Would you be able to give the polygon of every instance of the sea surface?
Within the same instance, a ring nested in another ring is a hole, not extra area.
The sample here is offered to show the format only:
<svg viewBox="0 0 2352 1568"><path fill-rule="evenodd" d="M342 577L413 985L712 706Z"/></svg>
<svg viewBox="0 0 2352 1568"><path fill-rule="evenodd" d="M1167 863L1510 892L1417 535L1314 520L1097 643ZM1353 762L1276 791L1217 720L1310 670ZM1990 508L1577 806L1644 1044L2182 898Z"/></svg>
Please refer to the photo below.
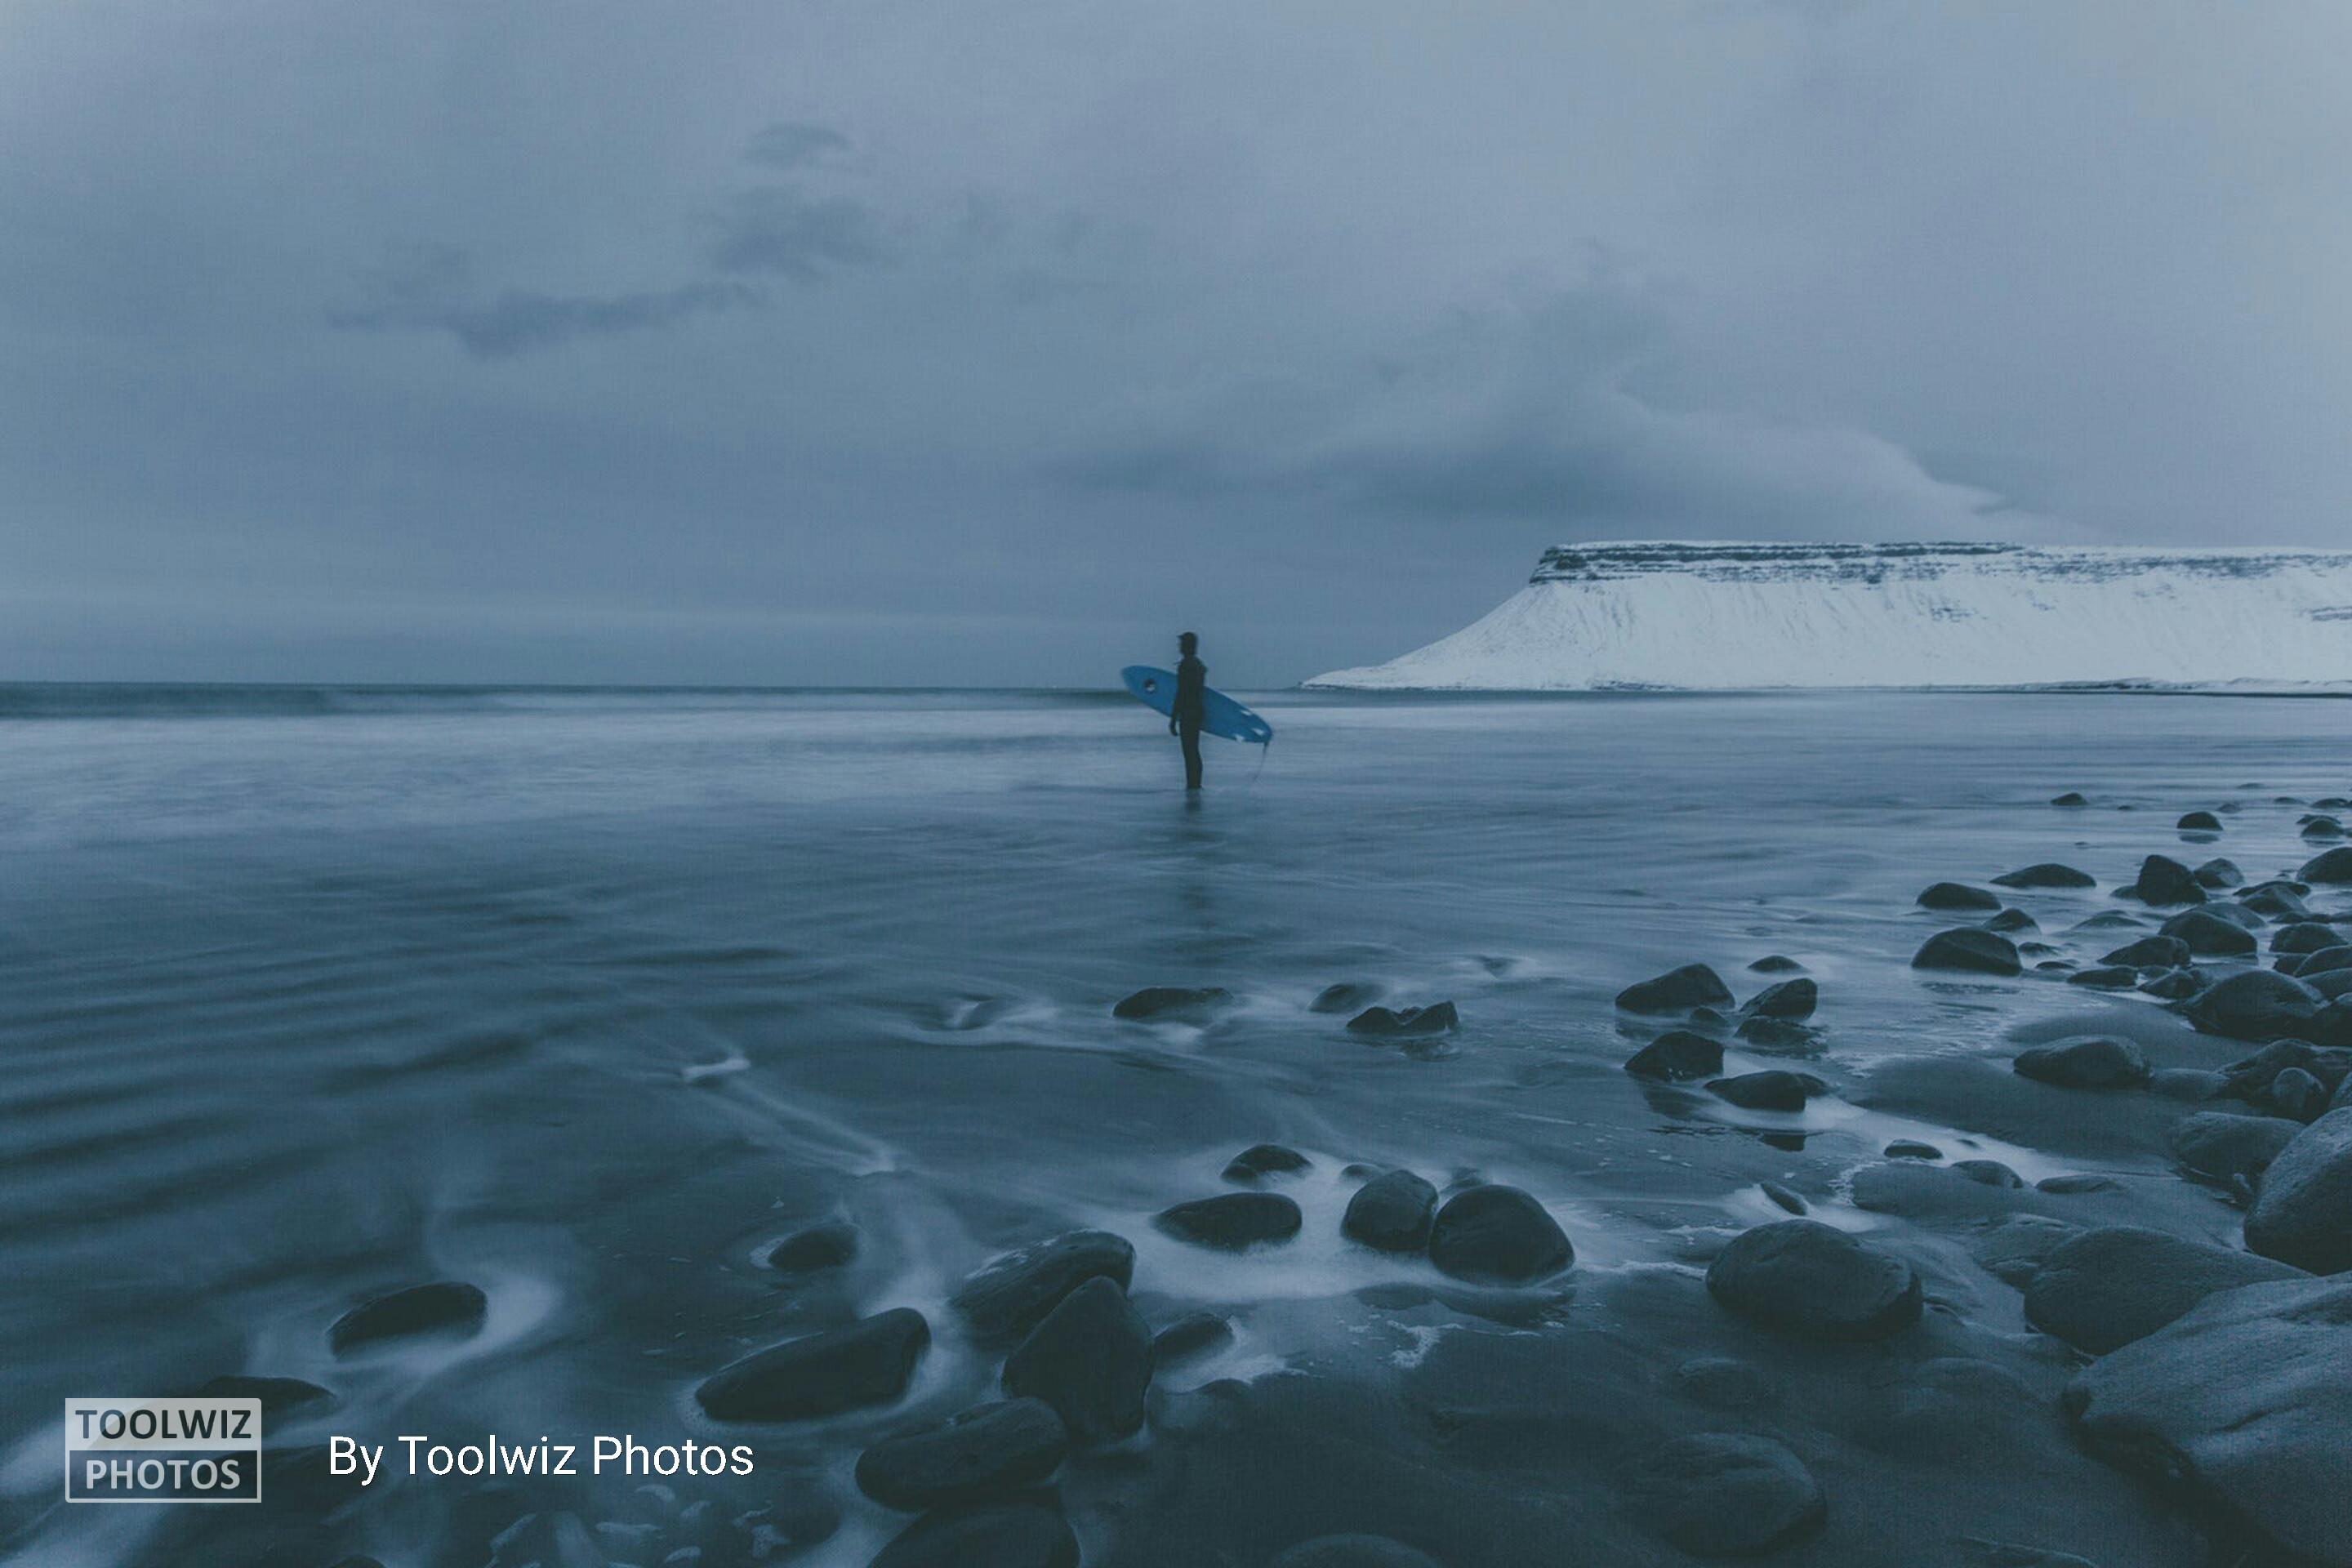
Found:
<svg viewBox="0 0 2352 1568"><path fill-rule="evenodd" d="M1973 983L1916 973L1908 957L1946 920L1913 908L1920 888L2054 858L2092 871L2097 890L2020 896L2063 959L2087 963L2107 942L2064 937L2153 851L2231 857L2258 880L2304 859L2292 798L2352 789L2352 706L2230 698L1897 693L1512 700L1244 693L1277 730L1269 752L1210 742L1208 791L1191 802L1161 721L1122 696L1056 693L0 688L0 1562L26 1563L317 1562L363 1550L394 1565L524 1561L520 1527L551 1563L753 1561L863 1563L903 1522L856 1496L848 1465L877 1429L988 1396L994 1366L957 1335L944 1297L991 1254L1078 1225L1115 1229L1138 1246L1134 1297L1154 1324L1206 1307L1235 1320L1233 1346L1160 1377L1160 1393L1411 1369L1465 1321L1370 1307L1437 1276L1339 1238L1350 1162L1522 1185L1569 1230L1585 1283L1689 1272L1694 1241L1778 1215L1757 1184L1787 1181L1854 1228L1895 1223L1839 1206L1840 1175L1896 1135L1957 1141L2021 1173L2157 1172L2161 1158L1864 1103L1890 1061L2000 1056L2011 1032L2099 1007L2157 1013L2042 978ZM621 1476L503 1489L428 1479L282 1495L257 1510L66 1507L58 1503L59 1402L69 1395L181 1393L225 1372L309 1379L336 1401L274 1424L274 1451L340 1433L732 1438L692 1405L698 1380L756 1346L897 1304L923 1310L937 1339L898 1413L757 1432L758 1478L661 1488ZM1847 1091L1795 1116L1643 1092L1618 1067L1652 1033L1611 1007L1626 984L1697 960L1749 994L1763 954L1794 957L1822 986L1823 1071ZM1217 1191L1227 1158L1264 1140L1307 1153L1298 1240L1236 1258L1186 1248L1151 1227L1159 1209ZM1089 1561L1155 1561L1141 1521L1208 1510L1155 1465L1152 1437L1063 1484ZM357 1300L437 1278L487 1289L488 1323L472 1341L338 1362L324 1331ZM1458 1031L1412 1049L1366 1042L1307 1004L1342 980L1460 1009ZM788 1282L761 1263L779 1237L836 1215L861 1235L855 1264L820 1284ZM1226 987L1233 1005L1203 1024L1115 1022L1120 996L1156 984ZM2175 816L2231 805L2221 843L2181 846ZM1498 1560L1465 1522L1455 1563Z"/></svg>

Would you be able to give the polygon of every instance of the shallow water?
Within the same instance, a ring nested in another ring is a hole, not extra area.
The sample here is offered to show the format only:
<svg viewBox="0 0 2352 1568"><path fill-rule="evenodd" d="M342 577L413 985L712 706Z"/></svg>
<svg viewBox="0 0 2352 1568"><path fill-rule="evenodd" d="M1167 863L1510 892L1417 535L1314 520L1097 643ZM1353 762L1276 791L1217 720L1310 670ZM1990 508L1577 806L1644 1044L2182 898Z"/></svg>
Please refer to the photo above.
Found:
<svg viewBox="0 0 2352 1568"><path fill-rule="evenodd" d="M1778 1117L1635 1085L1618 1065L1648 1035L1609 1005L1623 984L1694 959L1755 990L1750 960L1785 952L1821 980L1832 1080L1856 1090L1890 1058L2000 1052L2007 1030L2092 1009L2145 1010L2053 983L1925 980L1906 960L1941 920L1911 907L1920 887L2061 858L2100 877L2098 890L2018 896L2070 958L2094 958L2115 936L2063 937L2152 850L2232 857L2257 880L2306 857L2280 796L2352 786L2352 709L2330 702L2106 696L1856 695L1433 700L1280 693L1255 700L1279 731L1270 753L1214 748L1206 798L1186 804L1172 742L1133 703L1093 695L488 692L73 698L18 690L0 717L0 1540L13 1563L309 1560L366 1548L394 1563L483 1561L473 1543L548 1500L415 1481L311 1507L155 1510L58 1506L57 1409L67 1394L171 1393L236 1370L315 1380L342 1404L271 1432L273 1445L338 1432L728 1437L692 1408L694 1382L743 1351L886 1305L921 1307L940 1334L906 1408L758 1436L758 1486L708 1488L719 1513L773 1508L771 1545L822 1534L803 1561L862 1563L898 1523L856 1497L845 1467L872 1431L982 1396L992 1367L955 1336L943 1297L992 1251L1075 1224L1116 1228L1139 1245L1135 1297L1156 1322L1199 1303L1239 1315L1233 1349L1162 1378L1172 1391L1353 1355L1411 1370L1444 1327L1366 1323L1356 1292L1437 1277L1336 1237L1351 1160L1519 1184L1553 1208L1594 1280L1684 1266L1694 1238L1775 1216L1757 1181L1809 1183L1834 1224L1886 1224L1837 1202L1837 1176L1896 1135L1963 1136L2025 1173L2158 1168L2146 1156L2072 1149L1838 1100ZM1150 1229L1160 1207L1213 1192L1234 1151L1272 1139L1312 1156L1297 1242L1236 1258L1201 1254ZM490 1292L491 1324L470 1342L337 1363L325 1325L379 1289L452 1276ZM1367 1046L1307 1004L1336 980L1378 983L1399 1003L1454 999L1463 1027L1434 1051ZM803 1222L841 1213L866 1238L845 1280L795 1289L759 1266L765 1247ZM1114 1023L1112 1002L1146 984L1220 984L1238 1001L1208 1027ZM566 1487L561 1507L607 1524L632 1517L643 1479ZM2175 816L2235 802L2221 843L2180 845ZM1090 1555L1119 1542L1116 1512L1081 1519ZM837 1529L793 1523L780 1494L840 1513Z"/></svg>

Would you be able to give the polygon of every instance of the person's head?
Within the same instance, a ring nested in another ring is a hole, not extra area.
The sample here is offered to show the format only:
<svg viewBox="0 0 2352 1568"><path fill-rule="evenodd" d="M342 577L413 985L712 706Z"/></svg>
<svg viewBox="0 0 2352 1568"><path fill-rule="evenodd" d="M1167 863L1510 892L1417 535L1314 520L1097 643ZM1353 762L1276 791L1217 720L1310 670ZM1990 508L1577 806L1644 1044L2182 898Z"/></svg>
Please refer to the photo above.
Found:
<svg viewBox="0 0 2352 1568"><path fill-rule="evenodd" d="M1198 646L1198 637L1192 632L1187 631L1180 634L1178 640L1180 654L1190 657L1196 653Z"/></svg>

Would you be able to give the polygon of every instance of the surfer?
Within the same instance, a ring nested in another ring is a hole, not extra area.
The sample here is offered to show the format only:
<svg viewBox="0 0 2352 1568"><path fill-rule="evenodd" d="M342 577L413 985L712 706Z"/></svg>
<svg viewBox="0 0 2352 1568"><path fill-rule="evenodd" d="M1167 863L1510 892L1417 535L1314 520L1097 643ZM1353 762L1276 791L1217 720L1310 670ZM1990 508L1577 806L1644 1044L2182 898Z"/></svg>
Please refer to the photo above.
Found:
<svg viewBox="0 0 2352 1568"><path fill-rule="evenodd" d="M1178 637L1180 660L1177 668L1177 686L1171 710L1169 733L1180 737L1186 772L1187 793L1202 790L1202 763L1200 742L1204 719L1205 665L1197 656L1198 637L1188 630Z"/></svg>

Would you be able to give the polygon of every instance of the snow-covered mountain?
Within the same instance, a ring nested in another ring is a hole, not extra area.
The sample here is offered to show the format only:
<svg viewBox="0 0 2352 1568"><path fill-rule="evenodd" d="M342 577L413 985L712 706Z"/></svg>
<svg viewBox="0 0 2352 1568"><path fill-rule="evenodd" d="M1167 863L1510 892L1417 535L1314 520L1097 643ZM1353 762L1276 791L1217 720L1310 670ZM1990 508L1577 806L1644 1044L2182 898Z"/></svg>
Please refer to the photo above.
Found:
<svg viewBox="0 0 2352 1568"><path fill-rule="evenodd" d="M2352 551L2053 548L1992 543L1749 543L1646 542L1576 543L1546 551L1528 584L1473 626L1382 664L1330 672L1305 684L1324 688L1524 690L1624 688L2012 687L2112 682L2189 686L2352 684Z"/></svg>

